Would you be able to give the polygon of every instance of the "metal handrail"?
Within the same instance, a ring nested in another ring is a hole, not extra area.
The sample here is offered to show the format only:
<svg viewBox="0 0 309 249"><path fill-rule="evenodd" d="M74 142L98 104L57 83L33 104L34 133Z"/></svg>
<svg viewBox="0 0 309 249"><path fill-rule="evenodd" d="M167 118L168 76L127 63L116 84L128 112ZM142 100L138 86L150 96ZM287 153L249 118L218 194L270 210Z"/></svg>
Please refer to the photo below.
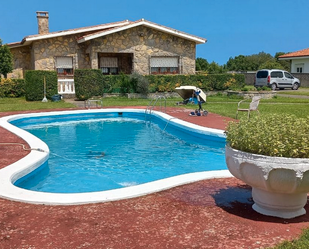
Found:
<svg viewBox="0 0 309 249"><path fill-rule="evenodd" d="M161 112L165 112L166 114L166 98L163 96L159 96L156 98L151 100L148 105L145 111L145 120L147 114L151 114L151 113L158 101L159 99L160 101L160 110ZM164 111L162 111L163 105L162 107L162 102L164 99Z"/></svg>

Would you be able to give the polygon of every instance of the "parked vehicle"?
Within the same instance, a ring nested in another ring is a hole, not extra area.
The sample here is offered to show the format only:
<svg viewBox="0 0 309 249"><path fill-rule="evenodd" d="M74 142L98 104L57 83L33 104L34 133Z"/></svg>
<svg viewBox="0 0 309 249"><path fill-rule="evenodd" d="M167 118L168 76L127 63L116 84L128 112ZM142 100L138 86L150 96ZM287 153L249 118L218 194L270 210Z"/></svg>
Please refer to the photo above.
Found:
<svg viewBox="0 0 309 249"><path fill-rule="evenodd" d="M283 70L275 69L270 69L272 70L267 69L263 69L258 71L257 72L255 78L255 84L254 82L255 87L260 87L267 86L271 88L272 90L276 90L277 88L282 89L286 88L290 88L293 90L297 90L300 86L300 80L288 72Z"/></svg>

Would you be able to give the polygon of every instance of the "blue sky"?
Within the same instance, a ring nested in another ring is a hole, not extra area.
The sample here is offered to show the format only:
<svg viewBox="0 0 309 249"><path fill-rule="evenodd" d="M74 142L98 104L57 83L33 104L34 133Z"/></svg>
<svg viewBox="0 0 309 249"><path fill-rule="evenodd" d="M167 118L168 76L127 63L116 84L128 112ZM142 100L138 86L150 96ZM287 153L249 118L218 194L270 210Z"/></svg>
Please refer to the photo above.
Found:
<svg viewBox="0 0 309 249"><path fill-rule="evenodd" d="M50 32L89 26L124 20L136 21L142 18L163 25L182 31L208 39L207 44L197 45L197 57L205 58L210 62L214 61L222 65L226 63L230 57L255 54L263 51L272 55L278 52L291 52L304 49L309 47L309 0L154 0L72 0L10 0L1 2L0 29L0 37L4 43L8 43L21 41L24 36L37 34L37 28L36 11L49 11L49 26Z"/></svg>

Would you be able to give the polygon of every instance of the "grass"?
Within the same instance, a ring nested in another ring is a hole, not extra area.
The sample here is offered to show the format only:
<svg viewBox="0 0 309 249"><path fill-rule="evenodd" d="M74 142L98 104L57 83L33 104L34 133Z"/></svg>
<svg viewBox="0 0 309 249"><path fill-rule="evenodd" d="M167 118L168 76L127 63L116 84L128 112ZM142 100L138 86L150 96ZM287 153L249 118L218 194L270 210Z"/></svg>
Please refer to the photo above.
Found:
<svg viewBox="0 0 309 249"><path fill-rule="evenodd" d="M282 95L293 95L298 96L300 95L305 96L309 96L309 88L304 88L302 87L300 88L296 91L290 90L278 91L277 94Z"/></svg>
<svg viewBox="0 0 309 249"><path fill-rule="evenodd" d="M305 229L300 237L296 240L289 241L285 241L282 243L272 248L275 249L305 249L309 248L309 229Z"/></svg>
<svg viewBox="0 0 309 249"><path fill-rule="evenodd" d="M260 103L259 108L261 115L267 115L276 113L281 114L283 113L296 115L298 117L305 117L309 116L309 99L291 98L278 96L278 97L271 99L262 99ZM0 112L17 111L52 109L76 108L76 106L70 103L64 102L65 101L43 103L40 101L27 102L24 98L0 98ZM233 97L216 95L207 97L207 102L203 104L203 108L210 112L216 113L225 116L235 118L238 103L242 98L233 96ZM103 103L104 107L119 106L146 106L150 103L150 99L130 99L123 97L112 97L108 98L104 98ZM180 107L188 109L196 109L197 105L192 104L177 106L176 103L183 100L180 98L170 98L166 99L166 105L173 107ZM242 107L247 108L250 101L248 100L242 104ZM246 117L247 113L240 113L240 117Z"/></svg>
<svg viewBox="0 0 309 249"><path fill-rule="evenodd" d="M46 103L44 103L40 101L35 101L29 102L24 99L26 98L0 98L0 112L19 111L33 110L52 109L56 109L73 108L76 106L75 105L62 101L56 102L52 102L50 101Z"/></svg>

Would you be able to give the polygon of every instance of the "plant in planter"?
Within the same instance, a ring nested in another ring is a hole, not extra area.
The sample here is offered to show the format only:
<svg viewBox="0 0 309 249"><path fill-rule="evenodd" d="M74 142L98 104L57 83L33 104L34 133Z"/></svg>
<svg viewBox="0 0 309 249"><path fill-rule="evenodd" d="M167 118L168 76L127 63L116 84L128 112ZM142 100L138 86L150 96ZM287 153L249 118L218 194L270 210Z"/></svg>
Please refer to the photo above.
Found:
<svg viewBox="0 0 309 249"><path fill-rule="evenodd" d="M307 201L307 194L309 191L309 118L297 118L292 115L285 115L256 116L249 120L245 119L236 122L230 122L226 131L227 136L226 157L226 161L228 168L232 174L252 187L252 194L254 202L253 209L262 214L284 218L293 218L302 215L306 213L304 207Z"/></svg>

